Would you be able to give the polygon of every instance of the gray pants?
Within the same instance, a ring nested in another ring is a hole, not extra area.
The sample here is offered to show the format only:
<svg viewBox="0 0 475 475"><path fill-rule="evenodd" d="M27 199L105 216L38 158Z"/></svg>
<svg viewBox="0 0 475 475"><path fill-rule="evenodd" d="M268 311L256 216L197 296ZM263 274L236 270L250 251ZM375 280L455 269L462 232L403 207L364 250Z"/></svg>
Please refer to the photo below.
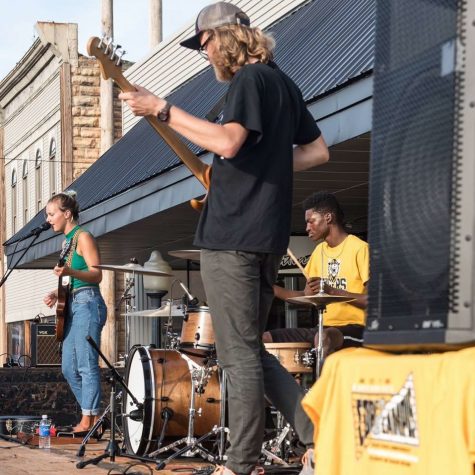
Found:
<svg viewBox="0 0 475 475"><path fill-rule="evenodd" d="M254 468L260 455L264 432L265 404L264 393L294 428L303 444L311 446L313 439L313 425L301 407L303 392L301 388L277 359L266 351L262 341L262 334L265 328L271 304L274 297L273 288L281 259L280 255L234 251L223 251L201 250L201 272L214 328L218 360L227 374L228 388L228 406L230 437L230 447L227 451L227 467L237 474L248 475Z"/></svg>

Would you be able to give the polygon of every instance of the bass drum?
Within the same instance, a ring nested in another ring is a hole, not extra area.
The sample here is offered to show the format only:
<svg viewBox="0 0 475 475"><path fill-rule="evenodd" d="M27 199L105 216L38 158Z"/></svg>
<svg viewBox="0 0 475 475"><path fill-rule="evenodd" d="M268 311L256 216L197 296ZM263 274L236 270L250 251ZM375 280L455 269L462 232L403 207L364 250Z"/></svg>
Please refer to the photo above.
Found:
<svg viewBox="0 0 475 475"><path fill-rule="evenodd" d="M137 455L144 455L156 449L157 441L161 433L163 425L162 410L166 408L171 408L173 416L168 421L164 437L183 437L187 435L192 383L188 363L177 350L166 350L140 346L136 346L131 350L127 363L125 377L127 385L138 402L143 404L143 415L142 420L133 420L130 416L131 412L137 410L137 406L133 403L129 395L125 393L124 404L124 433L126 445L128 452ZM220 391L217 371L213 371L200 393L195 392L195 407L194 436L200 436L210 431L214 425L219 425L220 403Z"/></svg>

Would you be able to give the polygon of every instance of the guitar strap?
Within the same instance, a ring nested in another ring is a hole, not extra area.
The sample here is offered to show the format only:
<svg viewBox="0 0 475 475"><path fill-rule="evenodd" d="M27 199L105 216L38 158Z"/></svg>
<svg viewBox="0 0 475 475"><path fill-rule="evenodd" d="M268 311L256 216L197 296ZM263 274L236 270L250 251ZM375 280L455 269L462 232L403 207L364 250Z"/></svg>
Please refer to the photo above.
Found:
<svg viewBox="0 0 475 475"><path fill-rule="evenodd" d="M67 257L66 265L71 268L71 265L74 253L76 250L78 242L78 238L80 234L82 231L79 227L74 234L72 238L72 244L68 254L68 259ZM69 285L69 289L71 289L72 288L73 280L74 279L71 275Z"/></svg>
<svg viewBox="0 0 475 475"><path fill-rule="evenodd" d="M221 113L224 107L226 100L226 94L224 94L217 102L205 117L209 122L215 122Z"/></svg>

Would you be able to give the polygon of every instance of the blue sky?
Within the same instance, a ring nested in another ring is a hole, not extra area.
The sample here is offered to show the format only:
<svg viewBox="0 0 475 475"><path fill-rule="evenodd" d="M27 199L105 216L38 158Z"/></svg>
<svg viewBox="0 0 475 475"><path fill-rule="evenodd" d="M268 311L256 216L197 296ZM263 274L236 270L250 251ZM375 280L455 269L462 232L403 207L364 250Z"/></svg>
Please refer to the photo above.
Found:
<svg viewBox="0 0 475 475"><path fill-rule="evenodd" d="M79 53L86 54L86 46L88 38L92 36L100 36L100 30L101 0L0 0L0 80L6 76L29 48L37 36L34 26L37 21L71 22L78 24L79 47ZM114 38L116 42L120 43L127 52L125 59L136 62L148 53L148 20L149 0L114 0ZM163 24L163 34L164 40L194 21L200 9L214 1L212 0L162 0Z"/></svg>

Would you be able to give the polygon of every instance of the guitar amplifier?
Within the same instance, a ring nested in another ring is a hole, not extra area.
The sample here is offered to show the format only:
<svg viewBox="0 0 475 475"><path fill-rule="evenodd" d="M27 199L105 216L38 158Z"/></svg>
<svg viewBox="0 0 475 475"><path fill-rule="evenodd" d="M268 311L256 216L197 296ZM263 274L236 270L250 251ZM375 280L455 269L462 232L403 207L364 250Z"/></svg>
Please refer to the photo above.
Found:
<svg viewBox="0 0 475 475"><path fill-rule="evenodd" d="M61 357L59 351L59 343L56 339L56 324L33 323L31 327L31 362L32 366L60 366L61 362Z"/></svg>

